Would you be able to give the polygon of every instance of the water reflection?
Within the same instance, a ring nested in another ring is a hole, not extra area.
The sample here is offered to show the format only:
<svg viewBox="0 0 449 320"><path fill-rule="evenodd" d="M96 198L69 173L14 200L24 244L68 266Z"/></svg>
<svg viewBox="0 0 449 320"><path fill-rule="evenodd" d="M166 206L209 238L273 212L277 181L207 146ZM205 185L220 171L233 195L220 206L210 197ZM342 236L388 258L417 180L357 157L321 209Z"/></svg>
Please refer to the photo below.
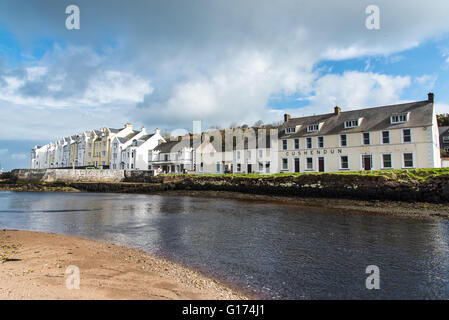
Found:
<svg viewBox="0 0 449 320"><path fill-rule="evenodd" d="M245 287L267 297L300 299L335 298L364 298L369 299L392 298L410 299L419 298L449 298L449 233L447 222L424 221L378 216L342 214L275 204L199 198L143 195L67 193L0 193L0 227L54 232L112 241L146 250L205 271L232 283ZM381 290L365 290L365 267L372 264L379 266L381 273Z"/></svg>

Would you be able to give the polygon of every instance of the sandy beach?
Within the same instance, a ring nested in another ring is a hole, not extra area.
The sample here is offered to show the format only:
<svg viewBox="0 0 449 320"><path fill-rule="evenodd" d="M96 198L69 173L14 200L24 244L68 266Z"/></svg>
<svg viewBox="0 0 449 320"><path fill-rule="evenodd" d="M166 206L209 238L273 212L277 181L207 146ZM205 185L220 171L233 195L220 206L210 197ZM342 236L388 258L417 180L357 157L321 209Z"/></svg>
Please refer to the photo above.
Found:
<svg viewBox="0 0 449 320"><path fill-rule="evenodd" d="M149 299L153 300L192 299L248 299L245 295L240 293L198 273L164 259L158 258L141 251L116 245L67 236L24 231L0 230L0 299ZM75 266L79 268L79 289L74 289L76 281L69 281L71 289L67 288L66 281L68 277L73 277L73 268L66 274L68 266Z"/></svg>

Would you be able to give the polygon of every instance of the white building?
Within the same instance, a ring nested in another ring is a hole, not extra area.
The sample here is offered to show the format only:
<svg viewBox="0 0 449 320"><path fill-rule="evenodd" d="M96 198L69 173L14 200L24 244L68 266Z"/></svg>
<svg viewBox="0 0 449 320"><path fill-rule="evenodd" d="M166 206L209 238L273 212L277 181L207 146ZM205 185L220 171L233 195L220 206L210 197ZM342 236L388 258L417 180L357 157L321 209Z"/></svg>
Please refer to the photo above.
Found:
<svg viewBox="0 0 449 320"><path fill-rule="evenodd" d="M176 141L164 142L155 147L153 150L149 150L148 155L148 170L154 170L156 174L161 173L183 173L194 170L193 153L192 140L188 138Z"/></svg>
<svg viewBox="0 0 449 320"><path fill-rule="evenodd" d="M328 172L391 169L426 168L441 168L439 145L439 136L433 100L433 94L429 94L428 100L424 101L342 112L339 107L335 107L334 113L298 118L292 118L286 114L284 118L284 123L279 132L279 146L278 153L280 168L280 172Z"/></svg>
<svg viewBox="0 0 449 320"><path fill-rule="evenodd" d="M124 169L129 170L148 170L148 159L149 151L154 149L160 142L165 142L164 138L160 134L160 130L156 129L154 134L147 134L140 137L132 140L131 144L122 150L121 159Z"/></svg>
<svg viewBox="0 0 449 320"><path fill-rule="evenodd" d="M83 167L87 165L85 162L86 158L86 153L89 137L91 133L90 131L86 131L81 134L77 135L77 166L79 167Z"/></svg>
<svg viewBox="0 0 449 320"><path fill-rule="evenodd" d="M126 154L125 149L132 144L134 140L137 140L148 134L147 134L146 130L143 126L141 132L134 130L131 133L124 137L116 136L112 141L112 146L110 164L110 169L116 170L117 169L125 169L126 166L125 159L122 159L122 156L128 155Z"/></svg>

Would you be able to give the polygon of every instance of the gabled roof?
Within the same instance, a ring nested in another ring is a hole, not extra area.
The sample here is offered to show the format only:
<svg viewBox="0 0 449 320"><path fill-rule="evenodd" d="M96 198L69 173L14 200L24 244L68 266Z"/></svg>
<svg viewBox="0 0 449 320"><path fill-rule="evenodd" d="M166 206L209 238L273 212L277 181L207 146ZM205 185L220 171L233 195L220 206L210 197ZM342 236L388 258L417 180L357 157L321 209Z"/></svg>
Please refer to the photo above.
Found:
<svg viewBox="0 0 449 320"><path fill-rule="evenodd" d="M293 118L284 123L280 128L279 135L280 138L292 138L306 136L329 135L343 133L374 131L386 130L391 129L427 126L431 126L433 122L433 103L427 100L425 101L415 102L393 105L371 108L341 112L338 114L333 113L327 114L297 118ZM395 124L390 123L390 116L397 114L404 114L409 112L409 118L407 122ZM344 126L345 121L356 120L363 117L363 119L359 126L351 129L345 129ZM307 132L307 126L314 124L319 124L324 123L318 132ZM284 128L293 127L302 125L295 133L290 134L286 134Z"/></svg>

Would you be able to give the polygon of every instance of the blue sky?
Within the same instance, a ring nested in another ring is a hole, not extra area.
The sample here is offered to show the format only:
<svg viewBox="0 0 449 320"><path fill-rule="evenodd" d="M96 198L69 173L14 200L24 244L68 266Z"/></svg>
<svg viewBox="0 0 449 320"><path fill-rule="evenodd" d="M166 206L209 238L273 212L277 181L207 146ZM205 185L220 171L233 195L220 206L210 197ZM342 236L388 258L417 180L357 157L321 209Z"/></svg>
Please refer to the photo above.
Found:
<svg viewBox="0 0 449 320"><path fill-rule="evenodd" d="M330 112L336 104L347 110L426 99L428 91L435 92L437 112L449 112L449 20L449 2L438 0L427 3L420 1L375 1L380 9L380 30L367 30L365 9L372 1L291 1L263 2L252 0L241 1L237 4L219 0L157 1L133 0L130 4L115 0L77 1L20 1L0 0L0 111L2 122L0 129L0 162L5 169L28 166L29 152L34 145L56 140L61 137L104 126L119 127L128 122L140 127L174 130L178 128L191 129L191 120L202 120L204 128L214 125L225 127L232 123L251 124L260 119L267 123L280 121L284 112L297 116ZM81 29L68 31L65 27L65 8L71 4L79 5L81 15Z"/></svg>

